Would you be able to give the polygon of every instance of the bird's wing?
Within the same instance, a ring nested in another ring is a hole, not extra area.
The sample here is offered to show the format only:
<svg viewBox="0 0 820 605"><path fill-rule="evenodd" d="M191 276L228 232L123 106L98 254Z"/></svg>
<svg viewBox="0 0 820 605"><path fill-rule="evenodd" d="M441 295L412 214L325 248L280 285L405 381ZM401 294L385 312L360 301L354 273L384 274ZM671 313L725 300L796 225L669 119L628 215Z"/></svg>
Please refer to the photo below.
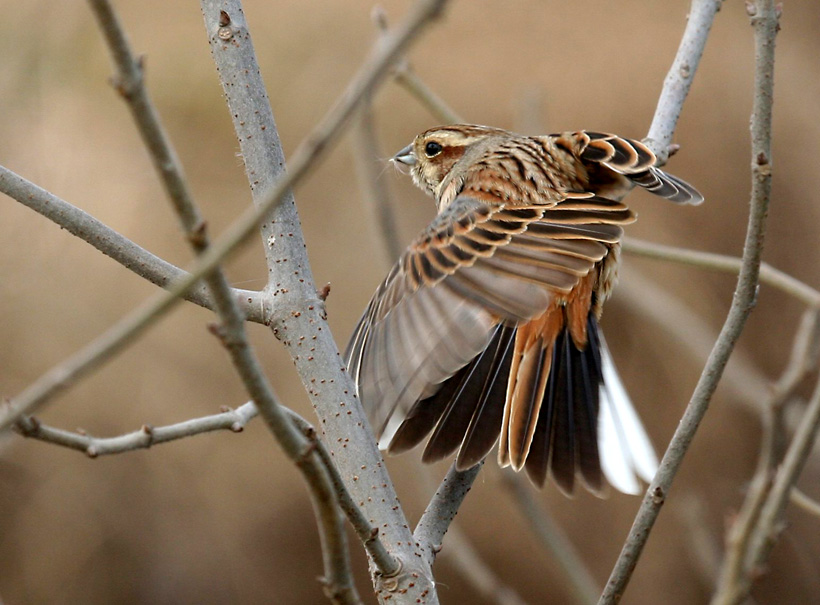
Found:
<svg viewBox="0 0 820 605"><path fill-rule="evenodd" d="M349 369L358 385L359 394L379 435L392 432L420 398L430 396L442 382L467 364L487 346L498 323L513 325L530 320L546 309L555 293L570 291L622 236L621 224L633 221L633 214L620 203L596 197L569 198L556 204L524 206L486 203L463 193L438 215L404 253L375 294L355 330L346 354ZM384 431L389 419L393 428Z"/></svg>
<svg viewBox="0 0 820 605"><path fill-rule="evenodd" d="M599 164L625 177L634 184L643 188L653 194L680 204L698 205L704 201L702 194L683 180L656 167L657 159L653 152L644 144L638 141L611 134L586 131L556 135L555 141L571 138L579 158L589 164Z"/></svg>

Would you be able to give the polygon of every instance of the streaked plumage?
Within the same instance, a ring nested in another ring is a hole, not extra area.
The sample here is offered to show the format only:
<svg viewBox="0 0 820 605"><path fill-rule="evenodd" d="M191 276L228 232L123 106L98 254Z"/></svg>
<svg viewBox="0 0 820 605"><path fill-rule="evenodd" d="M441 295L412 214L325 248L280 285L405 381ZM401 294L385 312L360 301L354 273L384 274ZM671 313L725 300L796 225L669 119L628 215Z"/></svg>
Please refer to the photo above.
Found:
<svg viewBox="0 0 820 605"><path fill-rule="evenodd" d="M381 445L394 454L414 447L430 435L422 459L428 463L457 453L457 468L468 469L484 458L498 441L500 465L523 469L539 487L550 473L559 488L571 494L577 477L596 494L604 489L603 476L620 491L635 493L640 489L636 476L649 481L657 465L654 452L621 384L596 321L616 279L622 228L636 217L620 200L636 185L677 203L698 204L704 199L693 187L655 167L656 158L644 144L617 136L583 131L532 137L481 126L459 125L428 129L393 159L410 167L414 182L437 200L438 215L407 249L375 293L353 335L346 354L349 367Z"/></svg>

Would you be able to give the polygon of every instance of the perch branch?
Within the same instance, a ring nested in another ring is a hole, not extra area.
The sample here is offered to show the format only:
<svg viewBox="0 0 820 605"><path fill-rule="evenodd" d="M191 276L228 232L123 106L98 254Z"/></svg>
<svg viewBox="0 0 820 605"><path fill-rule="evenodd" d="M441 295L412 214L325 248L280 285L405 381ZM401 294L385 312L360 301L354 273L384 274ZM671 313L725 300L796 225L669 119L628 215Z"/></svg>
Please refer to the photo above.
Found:
<svg viewBox="0 0 820 605"><path fill-rule="evenodd" d="M749 219L743 255L743 261L730 311L700 378L687 408L644 498L632 527L599 602L601 605L619 602L668 493L675 475L702 419L735 344L755 303L758 284L758 279L771 187L771 118L773 87L774 43L777 21L772 0L759 0L755 29L756 51L755 86L752 119L752 187ZM690 20L697 15L695 7L699 2L694 0ZM657 132L653 139L660 141L665 139ZM704 43L708 28L701 28Z"/></svg>
<svg viewBox="0 0 820 605"><path fill-rule="evenodd" d="M436 555L441 549L444 536L455 517L462 502L471 488L483 465L483 461L475 466L465 471L457 471L453 463L424 512L417 525L413 535L429 565L432 565Z"/></svg>
<svg viewBox="0 0 820 605"><path fill-rule="evenodd" d="M284 174L284 157L241 7L237 1L203 0L202 7L213 55L239 141L255 205L253 220L242 220L225 241L232 241L233 233L245 233L260 221L269 271L269 283L264 292L275 301L269 321L275 334L287 348L317 413L329 453L366 518L379 520L380 537L392 554L400 560L400 574L385 574L373 566L373 580L377 595L383 602L400 593L406 599L435 603L437 598L429 566L420 558L364 414L355 396L355 387L345 369L328 326L323 303L316 290L306 252L298 215L289 190L293 180L313 166L305 161L306 156L319 156L336 141L361 100L385 77L390 64L443 8L443 0L418 1L398 26L376 46L340 100L294 153Z"/></svg>

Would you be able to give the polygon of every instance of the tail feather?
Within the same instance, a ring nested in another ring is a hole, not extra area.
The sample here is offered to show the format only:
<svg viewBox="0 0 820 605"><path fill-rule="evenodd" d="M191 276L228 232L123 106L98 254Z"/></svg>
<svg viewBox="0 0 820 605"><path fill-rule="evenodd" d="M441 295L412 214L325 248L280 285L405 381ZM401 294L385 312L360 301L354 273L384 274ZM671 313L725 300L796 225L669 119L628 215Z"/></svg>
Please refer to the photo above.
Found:
<svg viewBox="0 0 820 605"><path fill-rule="evenodd" d="M638 478L649 483L657 472L658 464L657 456L623 385L619 378L605 341L601 337L602 365L604 383L601 389L601 407L599 419L599 443L602 467L608 482L619 491L629 494L638 494L642 490Z"/></svg>
<svg viewBox="0 0 820 605"><path fill-rule="evenodd" d="M657 469L658 461L648 437L619 378L593 312L588 314L586 329L587 344L579 347L567 324L560 331L549 349L536 345L544 358L530 379L544 386L524 388L529 396L539 393L540 401L530 401L532 419L526 432L531 435L516 470L523 467L532 482L541 488L549 475L562 492L571 495L579 481L593 493L602 494L607 482L620 492L636 494L641 492L641 481L650 482ZM509 438L509 416L503 420L507 399L507 378L516 367L514 361L520 329L499 325L485 351L452 377L442 383L437 393L418 402L406 417L391 418L380 440L380 445L393 453L405 451L419 444L432 432L423 455L424 462L433 462L459 451L456 464L461 471L471 468L487 455L500 436ZM505 451L500 444L500 457L510 460L509 439Z"/></svg>

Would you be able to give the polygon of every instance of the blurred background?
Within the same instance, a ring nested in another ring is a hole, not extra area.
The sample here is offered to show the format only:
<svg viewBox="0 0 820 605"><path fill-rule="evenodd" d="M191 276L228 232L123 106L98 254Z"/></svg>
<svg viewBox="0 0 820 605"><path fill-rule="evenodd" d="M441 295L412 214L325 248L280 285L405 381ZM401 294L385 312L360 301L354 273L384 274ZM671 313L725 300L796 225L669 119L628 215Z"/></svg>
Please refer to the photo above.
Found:
<svg viewBox="0 0 820 605"><path fill-rule="evenodd" d="M304 485L259 420L240 434L211 434L98 460L11 434L0 441L0 594L6 603L266 602L304 604L325 602L317 578L322 572L316 531ZM668 0L460 2L415 46L410 56L417 73L467 120L535 133L584 128L644 137L686 21L687 3ZM0 163L81 208L164 259L184 266L191 258L125 106L107 83L113 68L85 3L1 0L0 5ZM734 517L754 469L760 434L758 407L786 363L802 305L766 286L650 539L623 603L704 603L713 589L727 524ZM0 394L10 397L154 293L155 287L5 196L0 203ZM668 169L697 186L708 199L700 208L677 207L637 193L629 199L640 216L629 236L739 256L747 218L753 38L742 2L730 2L720 11L676 135L681 150ZM602 322L621 374L660 452L670 439L729 306L733 277L629 256ZM184 303L115 361L50 404L40 415L49 424L109 436L216 412L247 400L220 344L206 331L212 313ZM243 169L196 3L116 2L136 51L145 55L148 84L215 236L251 202ZM820 94L820 13L812 3L787 3L778 40L775 98L774 191L764 259L811 285L819 285L820 172L817 168ZM291 152L342 91L375 39L370 1L246 1L245 9L285 150ZM296 194L317 285L332 283L327 309L340 347L390 264L356 174L356 150L349 135ZM493 464L487 464L457 520L496 574L530 603L569 603L573 597L562 571L536 540ZM567 533L598 584L604 585L640 500L615 494L603 501L582 492L570 501L550 487L534 494ZM820 595L820 520L791 506L786 529L752 595L757 603L807 603ZM388 83L373 101L383 159L437 122L400 87ZM308 419L313 415L286 352L264 327L252 325L249 332L281 399ZM376 170L392 195L403 243L433 217L433 203L381 159ZM415 522L432 493L419 477L419 452L387 461L408 516ZM443 603L484 603L447 558L446 544L435 570ZM261 289L266 269L256 240L227 267L233 286ZM814 454L798 485L819 499L820 456ZM361 547L352 545L361 594L372 600ZM393 23L408 9L409 1L382 2ZM429 470L435 485L447 468L443 464Z"/></svg>

